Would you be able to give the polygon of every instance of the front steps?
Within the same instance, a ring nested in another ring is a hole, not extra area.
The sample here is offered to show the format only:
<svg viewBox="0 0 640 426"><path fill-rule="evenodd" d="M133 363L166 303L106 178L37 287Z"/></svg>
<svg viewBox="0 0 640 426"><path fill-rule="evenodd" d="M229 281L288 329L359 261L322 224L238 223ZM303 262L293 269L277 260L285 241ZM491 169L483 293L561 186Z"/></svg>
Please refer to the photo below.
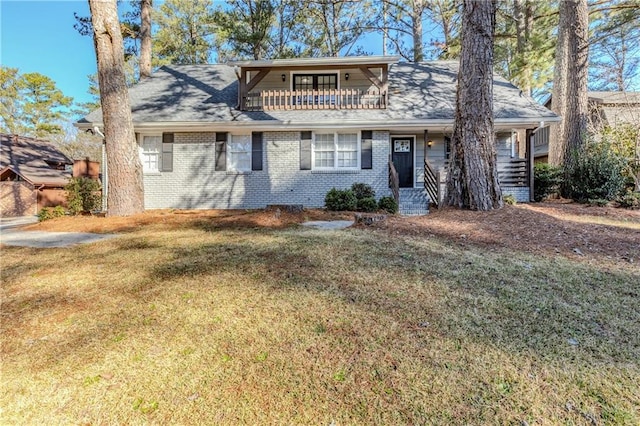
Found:
<svg viewBox="0 0 640 426"><path fill-rule="evenodd" d="M399 188L399 214L405 216L412 216L425 215L429 213L429 206L430 200L424 188Z"/></svg>

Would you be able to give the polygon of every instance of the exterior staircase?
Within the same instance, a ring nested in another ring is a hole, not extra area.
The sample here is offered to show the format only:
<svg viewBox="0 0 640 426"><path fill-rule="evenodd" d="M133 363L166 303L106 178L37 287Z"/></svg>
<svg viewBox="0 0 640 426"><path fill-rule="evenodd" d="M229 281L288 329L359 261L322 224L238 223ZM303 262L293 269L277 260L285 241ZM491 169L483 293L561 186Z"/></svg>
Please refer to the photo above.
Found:
<svg viewBox="0 0 640 426"><path fill-rule="evenodd" d="M429 213L429 206L430 200L428 195L424 188L399 188L399 214L405 216L412 216L425 215Z"/></svg>

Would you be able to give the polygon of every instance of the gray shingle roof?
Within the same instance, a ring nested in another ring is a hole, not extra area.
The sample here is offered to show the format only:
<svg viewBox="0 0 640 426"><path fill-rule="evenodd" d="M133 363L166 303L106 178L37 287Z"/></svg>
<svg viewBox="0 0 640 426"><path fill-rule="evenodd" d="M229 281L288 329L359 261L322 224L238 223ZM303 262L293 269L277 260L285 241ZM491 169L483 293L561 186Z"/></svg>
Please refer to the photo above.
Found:
<svg viewBox="0 0 640 426"><path fill-rule="evenodd" d="M71 177L71 173L53 168L49 164L70 165L74 163L48 141L27 137L12 135L0 134L0 172L9 169L35 185L58 186L65 186Z"/></svg>
<svg viewBox="0 0 640 426"><path fill-rule="evenodd" d="M133 123L178 122L229 123L234 122L277 122L292 123L299 122L323 124L351 120L376 124L392 121L423 122L449 120L453 123L456 93L458 63L454 61L435 61L422 63L400 63L389 66L389 105L387 109L319 110L280 110L261 112L238 111L238 82L233 69L226 65L187 65L165 66L156 71L151 78L140 83L130 89ZM533 124L542 121L554 121L557 116L531 98L523 95L519 89L504 79L496 76L494 82L494 112L496 121L523 120ZM96 110L83 119L79 123L102 123L101 110Z"/></svg>

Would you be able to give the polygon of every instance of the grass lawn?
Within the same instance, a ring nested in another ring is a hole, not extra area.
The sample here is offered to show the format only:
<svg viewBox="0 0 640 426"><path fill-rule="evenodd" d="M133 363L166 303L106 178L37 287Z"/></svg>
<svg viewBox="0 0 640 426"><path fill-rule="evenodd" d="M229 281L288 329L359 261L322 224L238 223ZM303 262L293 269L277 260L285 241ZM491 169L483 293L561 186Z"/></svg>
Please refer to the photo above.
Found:
<svg viewBox="0 0 640 426"><path fill-rule="evenodd" d="M628 244L635 261L527 250L475 242L472 235L458 238L392 229L353 228L341 231L316 231L297 226L261 226L248 220L224 223L223 218L197 216L172 222L168 215L126 226L123 221L121 237L90 245L56 249L2 248L0 424L470 424L640 424L640 246ZM607 229L638 237L640 218L627 221L606 220ZM535 209L508 207L514 214L544 215ZM590 226L589 214L574 222L581 228ZM603 220L593 216L593 224L603 230Z"/></svg>

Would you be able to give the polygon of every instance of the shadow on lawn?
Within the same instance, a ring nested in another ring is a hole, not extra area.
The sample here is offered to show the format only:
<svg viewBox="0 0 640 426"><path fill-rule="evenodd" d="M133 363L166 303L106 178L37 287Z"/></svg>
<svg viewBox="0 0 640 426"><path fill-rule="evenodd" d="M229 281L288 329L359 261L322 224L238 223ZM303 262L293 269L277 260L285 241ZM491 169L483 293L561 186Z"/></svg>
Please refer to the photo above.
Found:
<svg viewBox="0 0 640 426"><path fill-rule="evenodd" d="M425 246L405 240L381 245L377 235L363 232L351 233L353 241L344 246L340 261L327 264L327 259L316 254L323 250L331 250L332 236L289 230L287 238L278 243L257 248L250 242L205 245L195 248L177 250L170 261L154 269L152 275L168 280L197 275L214 275L222 273L236 273L253 277L252 285L284 289L293 287L315 293L331 294L346 303L359 305L364 311L381 313L402 321L413 317L416 327L427 311L434 317L427 320L435 323L437 332L450 337L483 341L514 352L536 352L540 358L571 359L588 364L600 362L636 363L640 356L640 333L636 333L640 318L640 311L636 302L640 292L639 275L622 271L612 272L559 260L552 262L512 252L482 252L454 249L445 251L441 242ZM417 297L411 290L416 281L426 289L436 288L437 298Z"/></svg>
<svg viewBox="0 0 640 426"><path fill-rule="evenodd" d="M583 212L576 214L577 209L564 211L552 205L551 207L523 206L507 206L503 209L485 212L462 211L454 209L445 209L425 217L393 220L386 229L390 233L400 232L415 236L439 235L463 246L470 245L483 249L506 248L521 252L542 253L551 258L560 255L571 258L621 261L627 264L638 261L640 250L640 231L624 224L625 220L620 220L620 225L598 223L596 218L592 222L572 220L570 216L563 220L553 215L563 212L567 215L588 216ZM629 221L629 225L640 225L640 214L637 219ZM549 213L540 210L549 208ZM605 215L601 215L608 220L613 220Z"/></svg>
<svg viewBox="0 0 640 426"><path fill-rule="evenodd" d="M637 302L640 291L640 280L637 273L601 270L561 259L549 260L517 252L501 250L488 251L456 247L438 239L381 239L379 234L359 230L330 233L294 229L269 232L266 239L255 241L266 234L243 230L226 230L225 243L209 243L169 249L164 260L138 265L144 276L111 290L116 297L126 300L130 311L135 305L146 306L158 297L166 283L204 276L213 279L188 281L192 291L215 292L215 278L225 274L242 276L234 285L250 286L263 291L282 291L284 298L289 289L325 295L369 313L379 313L382 318L392 318L414 331L416 340L424 338L420 323L429 322L428 332L438 334L445 338L491 345L507 352L531 354L554 363L568 361L586 366L596 363L631 364L637 367L640 356L640 312ZM90 298L72 300L61 291L39 290L24 297L11 299L3 303L3 329L20 331L28 318L41 317L52 310L52 303L81 306L102 316L96 329L77 327L66 329L63 341L49 348L38 368L46 368L88 344L108 346L114 337L133 328L142 333L149 325L130 317L126 311L103 312ZM108 255L110 249L137 251L157 255L158 246L143 239L134 239L107 244L103 250L75 259L80 262ZM14 277L28 272L29 263L8 273Z"/></svg>

